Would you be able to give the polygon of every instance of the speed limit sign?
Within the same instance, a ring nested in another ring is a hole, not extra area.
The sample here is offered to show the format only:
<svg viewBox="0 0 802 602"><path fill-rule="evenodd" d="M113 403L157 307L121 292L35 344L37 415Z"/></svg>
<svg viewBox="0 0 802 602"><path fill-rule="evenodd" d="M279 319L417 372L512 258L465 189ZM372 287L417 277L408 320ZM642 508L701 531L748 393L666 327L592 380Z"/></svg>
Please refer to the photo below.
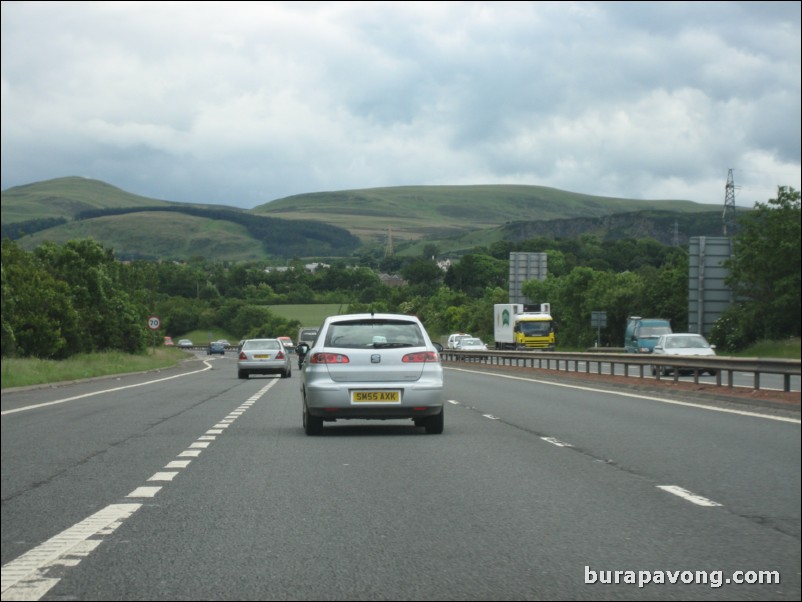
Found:
<svg viewBox="0 0 802 602"><path fill-rule="evenodd" d="M159 329L160 325L160 319L156 316L150 316L148 319L148 327L149 329L154 331Z"/></svg>

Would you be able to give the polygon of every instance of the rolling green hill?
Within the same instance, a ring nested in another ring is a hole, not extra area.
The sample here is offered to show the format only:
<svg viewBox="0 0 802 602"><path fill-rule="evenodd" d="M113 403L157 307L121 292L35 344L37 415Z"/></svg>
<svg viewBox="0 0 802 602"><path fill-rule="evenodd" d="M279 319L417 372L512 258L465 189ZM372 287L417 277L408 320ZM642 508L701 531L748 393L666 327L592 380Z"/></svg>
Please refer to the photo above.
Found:
<svg viewBox="0 0 802 602"><path fill-rule="evenodd" d="M235 207L168 202L132 195L99 181L82 178L62 178L2 191L2 235L17 239L23 248L31 249L46 241L61 243L77 238L91 238L114 250L118 257L180 260L199 256L217 260L285 259L289 257L307 255L312 250L323 256L349 256L361 242L345 229L312 220L292 221L249 213Z"/></svg>
<svg viewBox="0 0 802 602"><path fill-rule="evenodd" d="M679 200L635 200L586 195L538 186L504 185L470 186L412 186L313 193L282 198L247 211L231 207L179 203L137 196L95 179L68 177L15 187L2 192L2 223L4 236L11 236L28 250L48 240L62 243L72 239L90 237L111 248L122 258L186 259L193 257L234 261L296 257L349 257L361 246L384 246L390 233L400 254L419 254L426 243L435 243L443 252L458 253L501 240L516 241L535 236L573 237L589 232L601 237L652 237L670 245L672 224L679 225L681 243L693 235L719 235L720 207Z"/></svg>
<svg viewBox="0 0 802 602"><path fill-rule="evenodd" d="M43 242L50 241L62 244L74 239L92 238L114 249L116 258L125 259L185 259L193 257L212 257L219 260L236 261L268 259L268 255L261 244L252 237L244 226L221 220L211 220L173 212L139 212L130 214L100 217L95 219L76 221L27 236L19 240L20 246L30 251Z"/></svg>
<svg viewBox="0 0 802 602"><path fill-rule="evenodd" d="M71 219L81 212L86 210L132 207L150 207L159 205L168 206L169 202L144 197L129 193L101 181L78 177L64 177L11 188L2 192L2 201L0 213L3 224L54 217Z"/></svg>
<svg viewBox="0 0 802 602"><path fill-rule="evenodd" d="M279 199L252 209L252 213L288 219L317 219L346 228L365 242L385 241L389 228L396 240L413 240L448 237L472 231L500 226L509 222L595 217L646 210L667 210L685 213L710 211L717 207L679 200L638 200L584 195L541 186L503 185L480 186L412 186L313 193Z"/></svg>

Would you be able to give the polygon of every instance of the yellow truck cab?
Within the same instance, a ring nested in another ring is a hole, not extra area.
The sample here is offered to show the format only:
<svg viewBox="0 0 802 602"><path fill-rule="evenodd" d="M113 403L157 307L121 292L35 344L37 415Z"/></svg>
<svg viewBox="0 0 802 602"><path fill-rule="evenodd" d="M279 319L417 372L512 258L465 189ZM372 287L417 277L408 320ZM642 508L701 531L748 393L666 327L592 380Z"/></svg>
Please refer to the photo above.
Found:
<svg viewBox="0 0 802 602"><path fill-rule="evenodd" d="M556 332L555 323L551 315L549 303L542 303L534 305L510 304L494 304L494 336L496 349L517 350L554 350L556 343Z"/></svg>

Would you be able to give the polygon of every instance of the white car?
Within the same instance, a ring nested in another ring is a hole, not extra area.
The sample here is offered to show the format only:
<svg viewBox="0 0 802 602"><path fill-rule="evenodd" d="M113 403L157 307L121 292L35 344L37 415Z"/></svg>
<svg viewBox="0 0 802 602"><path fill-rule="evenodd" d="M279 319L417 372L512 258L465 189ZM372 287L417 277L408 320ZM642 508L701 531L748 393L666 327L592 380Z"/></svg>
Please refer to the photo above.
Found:
<svg viewBox="0 0 802 602"><path fill-rule="evenodd" d="M459 350L470 351L482 351L487 350L487 346L481 339L474 337L468 337L466 338L461 338L457 340L455 349Z"/></svg>
<svg viewBox="0 0 802 602"><path fill-rule="evenodd" d="M411 419L416 426L425 428L427 433L442 434L444 427L443 370L439 354L442 346L432 342L420 320L415 316L379 313L338 315L326 318L313 345L305 349L301 383L303 428L307 435L321 435L324 422L353 419Z"/></svg>
<svg viewBox="0 0 802 602"><path fill-rule="evenodd" d="M449 335L447 342L447 349L456 349L458 343L460 339L469 338L473 336L466 333L456 333Z"/></svg>
<svg viewBox="0 0 802 602"><path fill-rule="evenodd" d="M289 353L279 339L249 339L242 342L237 363L237 373L239 379L247 379L252 374L280 374L282 378L291 378L292 365Z"/></svg>
<svg viewBox="0 0 802 602"><path fill-rule="evenodd" d="M703 335L692 333L672 333L662 335L657 339L652 353L656 358L660 356L670 356L674 358L681 356L716 356L715 346L710 345ZM661 375L667 375L674 370L669 366L660 366ZM717 372L712 369L699 369L699 373L706 372L714 376ZM694 368L680 368L678 372L694 373ZM658 365L652 367L653 376L657 374Z"/></svg>

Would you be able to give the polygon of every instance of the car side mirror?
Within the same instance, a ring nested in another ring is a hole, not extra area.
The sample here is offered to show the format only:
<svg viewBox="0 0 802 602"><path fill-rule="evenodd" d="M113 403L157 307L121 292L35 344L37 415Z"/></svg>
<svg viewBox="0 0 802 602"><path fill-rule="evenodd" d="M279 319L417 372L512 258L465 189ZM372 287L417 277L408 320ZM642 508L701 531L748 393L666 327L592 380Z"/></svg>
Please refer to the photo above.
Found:
<svg viewBox="0 0 802 602"><path fill-rule="evenodd" d="M433 345L439 353L443 351L443 345L438 342L433 342Z"/></svg>

